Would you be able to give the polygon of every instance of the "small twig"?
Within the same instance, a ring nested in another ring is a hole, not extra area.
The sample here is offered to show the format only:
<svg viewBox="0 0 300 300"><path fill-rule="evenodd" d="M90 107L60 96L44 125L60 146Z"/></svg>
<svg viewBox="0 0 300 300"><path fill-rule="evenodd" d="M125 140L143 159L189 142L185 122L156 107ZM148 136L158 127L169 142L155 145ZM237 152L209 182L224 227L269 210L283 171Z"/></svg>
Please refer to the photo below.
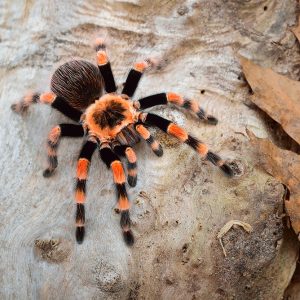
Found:
<svg viewBox="0 0 300 300"><path fill-rule="evenodd" d="M242 227L247 233L251 233L253 230L252 226L250 224L237 220L231 220L225 224L221 229L218 234L217 237L218 238L223 251L225 258L227 255L222 241L222 237L234 226L232 225L238 225Z"/></svg>

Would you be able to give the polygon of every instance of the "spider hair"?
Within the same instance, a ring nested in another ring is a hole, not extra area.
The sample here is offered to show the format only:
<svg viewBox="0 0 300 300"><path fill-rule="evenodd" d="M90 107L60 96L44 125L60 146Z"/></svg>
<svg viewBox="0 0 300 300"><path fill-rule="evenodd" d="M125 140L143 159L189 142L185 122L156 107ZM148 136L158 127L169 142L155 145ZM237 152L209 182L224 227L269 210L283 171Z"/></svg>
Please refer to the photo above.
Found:
<svg viewBox="0 0 300 300"><path fill-rule="evenodd" d="M158 115L144 112L145 109L160 105L172 105L186 110L200 120L212 125L217 125L218 119L207 113L199 104L197 100L188 98L173 92L165 92L148 96L134 101L132 99L144 72L155 65L154 60L149 58L135 63L129 72L123 88L120 94L117 93L117 88L103 39L97 39L95 46L97 66L89 62L81 60L73 60L62 65L55 71L51 79L50 92L41 93L37 92L29 94L10 107L17 113L24 113L32 104L41 103L50 105L78 124L59 124L50 131L47 141L48 165L43 174L49 178L55 171L58 165L57 153L61 138L67 137L74 138L83 138L84 140L77 162L75 192L76 211L75 216L75 234L78 244L84 242L86 214L85 206L89 171L94 151L98 149L102 162L111 170L116 193L117 202L116 207L120 215L120 225L125 243L130 246L134 243L134 238L130 213L131 204L126 189L126 180L131 187L137 185L137 157L133 148L141 139L147 142L154 154L160 157L164 154L160 144L151 134L147 127L155 127L170 135L191 147L201 158L210 162L216 166L228 176L234 176L233 171L228 163L215 153L211 151L207 145L173 122ZM126 158L127 175L124 169L121 158Z"/></svg>

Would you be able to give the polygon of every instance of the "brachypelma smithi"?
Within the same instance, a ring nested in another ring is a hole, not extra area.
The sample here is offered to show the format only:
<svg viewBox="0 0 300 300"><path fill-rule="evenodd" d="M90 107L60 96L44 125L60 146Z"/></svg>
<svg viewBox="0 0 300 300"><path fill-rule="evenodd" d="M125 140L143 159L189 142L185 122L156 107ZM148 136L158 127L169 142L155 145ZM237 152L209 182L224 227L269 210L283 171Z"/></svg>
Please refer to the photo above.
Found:
<svg viewBox="0 0 300 300"><path fill-rule="evenodd" d="M153 65L153 60L149 59L136 63L129 73L121 93L117 94L117 88L108 58L105 45L102 39L97 39L95 45L97 56L97 67L87 61L75 60L66 63L59 67L54 73L51 80L51 92L29 94L17 103L12 105L12 109L16 112L21 113L27 110L31 103L42 103L49 104L78 124L59 124L50 131L47 142L48 158L48 166L43 175L47 177L51 176L57 167L57 148L62 137L84 137L84 142L78 158L75 194L76 206L76 239L79 244L83 242L85 231L85 213L86 183L91 159L95 149L99 150L101 159L112 171L118 199L117 207L121 215L120 223L125 241L129 245L133 245L134 239L131 229L131 222L129 212L130 205L125 186L125 173L119 157L123 156L127 158L127 181L130 186L135 186L137 181L137 170L136 155L132 147L142 138L146 141L157 156L163 156L162 147L148 131L147 126L154 126L171 135L190 146L202 157L220 168L226 175L233 176L232 169L217 155L209 150L207 146L196 138L187 133L184 129L172 122L155 114L144 112L145 109L158 105L165 105L169 103L182 107L192 112L200 119L210 124L217 125L217 119L205 113L196 100L192 100L172 92L165 92L153 95L133 101L132 98L144 71ZM106 94L102 95L103 84Z"/></svg>

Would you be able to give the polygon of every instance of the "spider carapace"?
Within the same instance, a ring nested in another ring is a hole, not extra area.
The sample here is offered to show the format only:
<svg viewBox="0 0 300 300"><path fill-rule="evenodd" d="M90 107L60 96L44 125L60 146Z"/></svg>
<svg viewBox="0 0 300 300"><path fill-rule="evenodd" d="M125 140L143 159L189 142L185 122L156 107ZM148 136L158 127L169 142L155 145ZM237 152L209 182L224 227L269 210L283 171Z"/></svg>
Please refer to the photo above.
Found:
<svg viewBox="0 0 300 300"><path fill-rule="evenodd" d="M85 235L85 214L86 184L91 158L96 149L100 152L100 156L103 161L112 171L118 199L117 208L121 215L120 223L125 241L128 245L132 245L134 241L129 213L130 205L125 187L126 177L120 157L125 157L127 161L127 181L130 186L135 186L137 181L137 162L136 155L132 147L142 138L146 141L157 156L163 156L163 151L161 146L150 133L147 127L156 127L190 146L204 159L209 161L220 168L225 174L232 176L233 172L229 165L216 154L209 150L205 144L171 121L152 113L147 113L142 110L158 105L172 104L188 110L201 120L213 125L217 125L217 118L207 114L199 105L197 101L172 92L165 92L153 95L133 101L132 98L144 71L153 65L153 60L149 59L136 63L129 73L121 93L117 95L117 88L108 58L105 45L102 39L97 39L95 45L98 68L89 62L78 60L68 62L59 67L54 73L51 80L51 92L41 93L33 93L24 97L11 107L15 112L22 113L33 103L44 103L50 105L77 123L78 124L59 124L50 131L47 142L48 166L43 174L46 178L51 176L57 167L57 150L61 137L83 137L84 141L78 158L75 190L76 212L76 239L78 243L82 243ZM106 94L102 95L103 84Z"/></svg>

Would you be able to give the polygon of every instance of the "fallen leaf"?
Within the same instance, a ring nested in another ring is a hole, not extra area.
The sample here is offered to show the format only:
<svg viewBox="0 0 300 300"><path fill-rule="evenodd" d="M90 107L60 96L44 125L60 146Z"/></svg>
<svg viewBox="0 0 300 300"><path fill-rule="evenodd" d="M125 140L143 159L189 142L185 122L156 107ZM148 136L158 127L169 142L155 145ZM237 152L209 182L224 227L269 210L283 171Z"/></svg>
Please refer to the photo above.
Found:
<svg viewBox="0 0 300 300"><path fill-rule="evenodd" d="M290 194L289 200L285 200L285 205L286 211L290 218L292 226L299 239L300 227L300 156L293 152L281 149L276 146L267 139L261 139L256 137L251 131L247 130L247 133L250 138L251 143L256 150L259 162L263 169L289 188Z"/></svg>
<svg viewBox="0 0 300 300"><path fill-rule="evenodd" d="M292 31L295 35L297 38L299 42L300 40L300 17L299 15L298 21L298 25L292 29Z"/></svg>
<svg viewBox="0 0 300 300"><path fill-rule="evenodd" d="M241 56L239 56L244 74L247 81L251 87L254 93L250 98L252 102L253 102L264 111L273 119L280 124L287 134L295 140L300 145L300 82L292 80L276 73L270 69L263 68L255 64L249 60Z"/></svg>

